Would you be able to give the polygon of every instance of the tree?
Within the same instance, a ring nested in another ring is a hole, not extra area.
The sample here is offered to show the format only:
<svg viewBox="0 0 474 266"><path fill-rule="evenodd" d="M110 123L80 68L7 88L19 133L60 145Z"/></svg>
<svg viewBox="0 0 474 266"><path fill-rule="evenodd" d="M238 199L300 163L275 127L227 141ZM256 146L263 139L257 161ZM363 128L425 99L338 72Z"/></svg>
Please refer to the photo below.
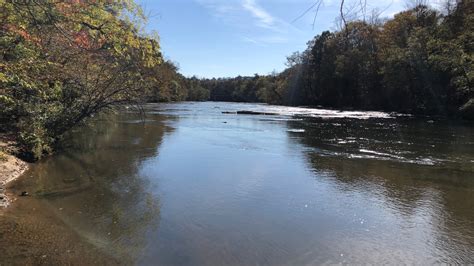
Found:
<svg viewBox="0 0 474 266"><path fill-rule="evenodd" d="M411 8L398 14L392 19L383 22L375 16L369 24L365 19L353 20L343 12L345 1L341 2L341 15L345 20L342 28L335 32L324 32L310 41L305 51L294 53L287 58L287 69L276 75L249 77L238 77L231 79L205 80L201 81L203 86L211 90L211 100L240 101L261 101L274 104L297 105L320 105L325 107L406 112L417 114L430 114L460 116L474 119L474 57L474 14L474 2L465 0L449 6L449 11L444 15L419 1Z"/></svg>
<svg viewBox="0 0 474 266"><path fill-rule="evenodd" d="M94 114L117 104L132 103L138 100L143 91L142 82L149 78L146 70L159 65L162 60L158 41L140 33L140 23L145 19L139 7L130 1L85 2L81 1L61 2L40 1L26 2L9 1L1 0L0 7L3 21L0 38L0 48L2 52L0 81L1 103L7 107L0 111L1 131L18 132L18 139L24 152L32 159L39 159L62 134Z"/></svg>

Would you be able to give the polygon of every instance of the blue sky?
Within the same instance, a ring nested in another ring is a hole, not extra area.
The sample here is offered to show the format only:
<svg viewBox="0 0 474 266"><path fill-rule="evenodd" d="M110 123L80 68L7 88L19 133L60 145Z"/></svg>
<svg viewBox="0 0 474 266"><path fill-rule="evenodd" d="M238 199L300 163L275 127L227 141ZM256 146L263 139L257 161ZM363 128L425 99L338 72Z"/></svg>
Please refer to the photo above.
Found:
<svg viewBox="0 0 474 266"><path fill-rule="evenodd" d="M162 50L166 58L178 63L181 73L187 76L195 75L199 77L230 77L239 75L268 74L274 70L279 71L284 70L286 57L295 51L301 51L305 49L308 41L324 30L334 30L336 26L335 19L338 15L339 9L339 0L325 0L321 6L313 28L314 10L295 22L292 21L314 4L316 0L140 0L139 2L149 16L149 20L146 26L146 31L155 31L159 34ZM383 12L382 16L389 17L406 8L406 0L367 0L369 9L377 9ZM345 0L348 8L360 0Z"/></svg>

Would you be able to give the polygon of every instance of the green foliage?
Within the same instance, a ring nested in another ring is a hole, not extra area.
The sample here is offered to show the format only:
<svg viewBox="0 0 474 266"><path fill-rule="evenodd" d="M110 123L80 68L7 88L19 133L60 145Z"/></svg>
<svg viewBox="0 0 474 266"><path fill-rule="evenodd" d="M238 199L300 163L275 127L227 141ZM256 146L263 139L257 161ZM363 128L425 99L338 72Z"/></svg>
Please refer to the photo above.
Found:
<svg viewBox="0 0 474 266"><path fill-rule="evenodd" d="M187 100L194 101L204 101L209 100L210 96L210 91L202 86L197 78L193 77L193 78L188 79L186 85L188 91Z"/></svg>
<svg viewBox="0 0 474 266"><path fill-rule="evenodd" d="M15 133L25 155L33 160L38 159L45 153L50 152L53 144L65 132L94 114L118 104L139 102L148 88L157 82L155 75L163 62L158 42L142 33L142 26L145 19L139 7L131 1L124 0L91 2L77 1L34 1L24 2L0 0L2 23L0 30L0 49L2 55L0 59L0 131Z"/></svg>
<svg viewBox="0 0 474 266"><path fill-rule="evenodd" d="M179 101L186 100L188 93L188 88L186 85L186 79L182 75L178 73L178 68L172 61L166 61L151 70L153 71L152 78L149 82L150 85L146 94L146 100L150 102L162 102Z"/></svg>
<svg viewBox="0 0 474 266"><path fill-rule="evenodd" d="M24 154L34 160L51 151L51 147L64 133L96 113L124 103L156 102L190 100L197 101L212 100L217 101L262 102L291 105L318 105L337 108L373 109L426 114L458 115L474 119L474 1L458 1L457 6L444 16L423 5L400 13L383 24L372 24L362 21L351 21L339 32L324 32L309 42L307 50L288 56L288 68L279 74L221 79L208 79L186 78L178 73L178 67L170 61L163 61L158 40L143 33L145 18L139 6L130 0L100 1L14 1L0 0L0 15L2 22L0 29L0 132L15 133Z"/></svg>
<svg viewBox="0 0 474 266"><path fill-rule="evenodd" d="M201 85L210 90L210 99L222 101L258 101L276 104L295 105L321 105L325 107L393 111L423 114L460 115L467 118L474 118L471 111L474 94L474 1L458 1L457 6L449 14L443 15L426 6L420 5L412 9L404 11L382 24L372 24L362 21L349 22L341 31L331 33L326 31L309 42L306 50L288 57L287 69L280 74L260 77L239 77L228 79L201 80Z"/></svg>

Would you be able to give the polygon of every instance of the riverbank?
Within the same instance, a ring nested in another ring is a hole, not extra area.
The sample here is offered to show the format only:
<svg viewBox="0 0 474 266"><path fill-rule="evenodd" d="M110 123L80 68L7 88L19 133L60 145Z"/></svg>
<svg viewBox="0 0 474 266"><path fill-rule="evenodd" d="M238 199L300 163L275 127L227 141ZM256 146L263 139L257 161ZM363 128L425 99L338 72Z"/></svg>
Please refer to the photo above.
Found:
<svg viewBox="0 0 474 266"><path fill-rule="evenodd" d="M387 114L374 112L345 112L242 103L185 102L169 104L151 104L144 107L147 114L145 123L137 110L124 110L96 118L87 126L73 131L63 140L64 148L35 163L18 179L8 184L8 194L15 196L27 191L30 196L18 198L0 212L0 265L85 265L126 264L179 265L360 263L376 264L381 262L410 264L431 263L472 264L474 241L474 215L472 211L474 190L474 138L471 124L440 119L392 117ZM261 114L278 113L276 116L237 114L241 110Z"/></svg>
<svg viewBox="0 0 474 266"><path fill-rule="evenodd" d="M16 157L10 154L13 149L14 145L11 141L0 139L0 208L7 207L11 202L12 198L7 196L6 189L6 185L21 176L29 167L27 163Z"/></svg>
<svg viewBox="0 0 474 266"><path fill-rule="evenodd" d="M55 210L49 208L33 196L14 200L23 191L15 188L17 182L23 182L19 178L30 168L29 164L14 156L15 152L15 143L0 136L0 244L0 252L1 256L0 265L6 264L33 265L114 265L127 264L127 262L119 261L87 241L60 219L56 217Z"/></svg>

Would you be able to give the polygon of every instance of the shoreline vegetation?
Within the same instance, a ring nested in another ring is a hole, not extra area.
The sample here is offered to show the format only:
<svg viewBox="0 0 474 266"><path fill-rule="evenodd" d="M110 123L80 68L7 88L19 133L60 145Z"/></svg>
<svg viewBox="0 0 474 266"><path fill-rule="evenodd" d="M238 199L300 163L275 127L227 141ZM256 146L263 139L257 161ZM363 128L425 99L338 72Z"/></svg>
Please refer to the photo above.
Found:
<svg viewBox="0 0 474 266"><path fill-rule="evenodd" d="M14 1L0 1L0 9L3 23L0 29L0 46L2 53L0 66L0 133L14 135L20 158L33 162L52 152L64 133L83 123L96 114L124 104L137 106L149 102L203 101L259 102L287 106L320 106L324 108L347 110L369 110L474 119L474 2L462 0L442 12L420 3L387 19L375 17L362 20L349 20L338 30L333 32L325 31L308 42L308 48L302 52L297 52L287 58L287 69L279 73L246 77L210 79L183 76L174 62L164 59L157 36L145 31L146 18L140 6L131 0L87 2L82 1L56 2L47 1L22 3Z"/></svg>
<svg viewBox="0 0 474 266"><path fill-rule="evenodd" d="M14 207L8 208L22 192L11 183L21 181L29 165L53 153L59 142L67 132L88 122L91 117L124 106L137 106L141 111L141 105L150 102L208 101L241 102L257 102L278 105L344 110L371 110L474 120L474 0L458 0L456 5L442 12L424 5L418 5L397 14L391 19L375 18L368 20L347 21L341 29L333 32L325 31L310 40L305 51L294 53L287 58L287 68L280 73L228 78L208 78L186 77L179 73L178 64L164 58L157 35L145 31L146 16L140 6L132 0L96 1L0 1L0 52L0 232L4 233L2 241L13 245L5 245L4 256L10 260L1 263L14 264L20 260L25 264L97 264L101 265L125 263L101 252L76 232L70 230L64 221L53 219L54 211L45 209L34 197L25 197L15 202ZM275 115L271 113L240 110L235 115Z"/></svg>
<svg viewBox="0 0 474 266"><path fill-rule="evenodd" d="M350 21L340 29L333 32L325 31L308 42L306 51L296 52L287 58L287 68L280 73L243 77L212 79L195 79L198 86L209 92L209 99L215 101L256 102L293 106L318 106L338 109L395 112L417 115L433 115L474 120L474 1L457 1L457 5L439 11L423 4L414 6L395 15L389 19L374 17L370 19Z"/></svg>

